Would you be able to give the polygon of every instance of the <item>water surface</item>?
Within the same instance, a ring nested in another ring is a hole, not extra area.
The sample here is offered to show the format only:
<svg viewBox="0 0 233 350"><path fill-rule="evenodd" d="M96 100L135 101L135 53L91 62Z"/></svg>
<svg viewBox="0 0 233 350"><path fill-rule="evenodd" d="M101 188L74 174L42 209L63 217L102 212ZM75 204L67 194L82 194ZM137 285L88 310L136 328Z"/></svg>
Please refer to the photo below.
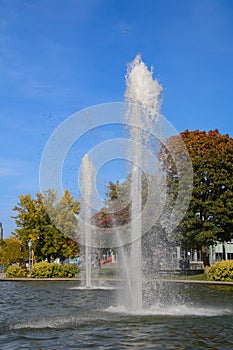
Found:
<svg viewBox="0 0 233 350"><path fill-rule="evenodd" d="M78 282L63 282L35 281L31 282L0 282L0 348L12 350L19 349L115 349L202 349L233 349L233 288L222 288L206 286L182 284L170 284L173 293L182 297L174 298L174 303L170 298L168 305L162 305L156 302L148 308L138 313L128 313L125 307L116 304L116 289L103 289L88 290L78 289Z"/></svg>

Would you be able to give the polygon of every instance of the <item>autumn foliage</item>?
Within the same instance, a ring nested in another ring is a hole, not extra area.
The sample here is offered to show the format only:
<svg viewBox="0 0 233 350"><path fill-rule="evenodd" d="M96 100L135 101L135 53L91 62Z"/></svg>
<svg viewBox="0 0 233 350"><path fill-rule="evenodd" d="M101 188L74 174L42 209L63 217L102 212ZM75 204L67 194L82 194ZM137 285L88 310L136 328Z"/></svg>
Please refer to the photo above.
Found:
<svg viewBox="0 0 233 350"><path fill-rule="evenodd" d="M180 241L188 248L203 248L213 244L217 241L229 241L233 236L233 139L228 135L221 135L217 129L209 132L196 130L191 132L187 130L180 134L188 150L192 162L193 170L193 192L191 202L188 210L178 230Z"/></svg>

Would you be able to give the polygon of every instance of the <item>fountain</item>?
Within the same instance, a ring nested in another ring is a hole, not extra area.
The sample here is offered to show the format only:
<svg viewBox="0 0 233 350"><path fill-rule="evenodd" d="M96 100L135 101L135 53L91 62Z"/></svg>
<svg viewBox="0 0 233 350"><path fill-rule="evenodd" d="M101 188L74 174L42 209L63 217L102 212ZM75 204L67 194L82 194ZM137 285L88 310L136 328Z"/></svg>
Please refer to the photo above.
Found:
<svg viewBox="0 0 233 350"><path fill-rule="evenodd" d="M92 214L92 209L93 185L95 178L95 170L92 162L87 154L83 157L80 175L80 188L82 197L81 202L81 208L80 217L82 217L82 221L84 225L81 224L81 229L82 239L81 237L82 242L85 242L85 249L84 253L85 259L85 288L92 288L91 273L91 254L92 232L92 227L90 222Z"/></svg>
<svg viewBox="0 0 233 350"><path fill-rule="evenodd" d="M126 99L128 107L127 112L124 116L132 142L131 147L124 146L133 164L130 170L131 178L130 200L131 204L131 220L129 225L121 227L113 220L114 225L112 237L108 240L118 252L118 263L122 269L121 281L124 286L119 292L119 299L114 306L115 290L105 291L94 288L91 276L91 251L98 246L99 233L93 231L94 227L90 225L93 212L93 191L96 169L101 168L92 163L90 155L84 155L80 177L80 184L82 200L82 208L79 218L82 245L85 247L85 286L76 294L72 289L79 289L79 281L37 281L11 283L7 281L1 281L0 297L1 301L0 328L0 340L3 348L15 350L21 348L43 348L70 349L77 348L128 349L132 348L149 349L155 348L166 349L233 349L232 327L233 313L232 300L233 292L232 285L223 286L194 283L187 281L159 282L156 278L157 270L153 253L160 247L163 248L165 227L168 234L182 216L182 207L180 200L168 217L160 215L164 206L166 185L161 172L145 173L143 165L150 162L144 153L145 144L150 149L148 133L157 134L153 130L160 122L161 117L159 113L161 88L138 56L128 68ZM81 135L86 131L79 114L73 116L54 134L47 146L41 166L41 189L60 188L60 169L69 148L77 137L77 127L82 128ZM114 112L124 110L121 105L111 104L110 109L106 106L108 120L122 122L121 118L115 118ZM143 189L145 175L148 183L147 206L148 211L146 216ZM94 126L104 125L105 120L97 115ZM101 108L96 107L89 112L104 112ZM155 228L154 234L150 235L151 223ZM90 116L85 111L83 119ZM165 136L171 137L173 130ZM155 215L156 223L152 222ZM121 284L118 279L117 286Z"/></svg>
<svg viewBox="0 0 233 350"><path fill-rule="evenodd" d="M128 125L130 125L129 131L130 137L134 142L133 146L128 150L129 156L132 161L131 176L131 191L130 195L131 203L131 216L130 231L131 239L129 259L125 275L126 287L124 290L124 298L128 293L127 302L132 312L139 312L143 307L143 282L142 259L142 221L141 217L142 207L142 172L140 168L142 164L146 159L142 159L142 150L143 144L147 147L150 140L151 133L159 117L160 100L159 99L162 89L157 80L153 80L152 75L152 70L150 73L146 66L142 61L138 54L135 59L129 64L126 79L126 94L127 112L125 116ZM123 260L126 261L125 257Z"/></svg>
<svg viewBox="0 0 233 350"><path fill-rule="evenodd" d="M125 123L128 127L128 134L130 142L125 155L125 159L130 159L132 165L129 171L130 175L130 191L131 213L130 223L123 227L113 227L112 236L108 241L110 245L105 247L117 249L122 263L119 267L121 274L122 286L118 296L118 306L124 305L128 312L139 313L144 312L145 308L161 301L160 294L164 294L162 288L155 280L158 271L155 265L159 263L154 255L157 245L164 245L164 226L161 220L165 220L162 215L167 190L163 175L156 157L160 149L160 133L165 124L160 113L162 87L157 80L153 80L152 73L142 61L138 54L135 59L129 64L126 79L126 108L124 114ZM89 156L85 155L82 162L80 181L82 197L81 210L80 216L83 217L81 227L82 236L81 240L85 247L85 288L98 288L98 283L93 286L92 280L91 255L92 247L99 247L104 233L91 225L92 212L95 189L94 185L95 177L95 169ZM145 205L143 195L142 181L146 179L148 192ZM149 232L151 227L156 225L156 232ZM156 155L154 157L148 156L153 150ZM152 222L153 226L148 225L148 221ZM153 274L153 281L148 280ZM174 222L170 219L170 225ZM158 298L155 300L155 293ZM146 213L145 206L148 208Z"/></svg>
<svg viewBox="0 0 233 350"><path fill-rule="evenodd" d="M94 208L96 201L95 183L96 175L96 170L91 159L86 153L82 160L81 168L80 172L79 181L81 196L81 210L78 217L79 223L80 241L82 244L82 248L84 251L84 269L81 269L81 277L82 285L78 287L74 287L74 289L92 289L90 290L101 289L108 290L113 288L112 286L104 284L102 282L98 276L98 269L97 267L93 273L92 262L92 258L93 254L96 256L94 248L96 243L95 238L96 240L94 229L92 222Z"/></svg>

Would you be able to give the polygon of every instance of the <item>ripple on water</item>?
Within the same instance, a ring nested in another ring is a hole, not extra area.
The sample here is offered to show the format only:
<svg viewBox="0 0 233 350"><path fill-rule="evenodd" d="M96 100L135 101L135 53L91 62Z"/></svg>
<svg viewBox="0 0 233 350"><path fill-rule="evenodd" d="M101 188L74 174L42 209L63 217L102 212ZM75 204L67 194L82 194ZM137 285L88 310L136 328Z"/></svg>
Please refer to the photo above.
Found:
<svg viewBox="0 0 233 350"><path fill-rule="evenodd" d="M132 310L128 309L124 306L111 306L106 309L107 313L108 312L133 315L142 315L153 316L157 315L164 316L202 316L207 317L227 315L232 315L233 313L231 309L227 308L221 309L223 308L214 308L196 307L192 307L185 305L173 305L171 306L166 306L162 307L158 306L153 306L147 309L136 310Z"/></svg>
<svg viewBox="0 0 233 350"><path fill-rule="evenodd" d="M82 290L69 289L77 284L44 282L27 284L17 283L6 283L2 282L0 292L0 348L6 350L28 349L33 350L44 349L54 350L67 349L109 349L113 350L132 349L202 349L206 348L226 350L233 350L233 326L232 291L222 291L205 288L201 289L197 286L182 291L191 295L192 304L178 302L172 306L161 306L155 305L138 313L128 312L124 306L115 307L115 291L93 290L89 292Z"/></svg>

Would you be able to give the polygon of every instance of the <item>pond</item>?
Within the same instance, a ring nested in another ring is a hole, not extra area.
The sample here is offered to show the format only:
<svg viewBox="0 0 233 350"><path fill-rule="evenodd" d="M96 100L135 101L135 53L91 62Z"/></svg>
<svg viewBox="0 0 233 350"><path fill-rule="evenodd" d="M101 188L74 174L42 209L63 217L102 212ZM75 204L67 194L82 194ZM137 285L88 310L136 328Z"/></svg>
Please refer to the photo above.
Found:
<svg viewBox="0 0 233 350"><path fill-rule="evenodd" d="M169 283L169 287L176 295L180 295L180 303L169 306L151 305L149 309L137 314L127 313L123 307L116 304L116 289L93 289L88 290L80 289L77 281L67 282L40 281L20 282L6 282L0 282L0 348L12 350L19 349L99 349L195 349L233 349L233 288L202 285Z"/></svg>

